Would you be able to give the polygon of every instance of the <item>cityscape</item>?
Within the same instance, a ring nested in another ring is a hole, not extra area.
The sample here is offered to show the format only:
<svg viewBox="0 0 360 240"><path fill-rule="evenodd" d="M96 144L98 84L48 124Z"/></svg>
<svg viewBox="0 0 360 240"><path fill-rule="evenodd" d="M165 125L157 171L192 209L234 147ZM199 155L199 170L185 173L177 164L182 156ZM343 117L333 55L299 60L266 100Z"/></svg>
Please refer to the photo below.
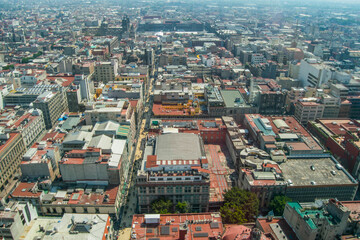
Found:
<svg viewBox="0 0 360 240"><path fill-rule="evenodd" d="M0 0L0 239L7 240L303 240L360 240L360 2L356 0L261 0L206 0L200 1L174 0Z"/></svg>

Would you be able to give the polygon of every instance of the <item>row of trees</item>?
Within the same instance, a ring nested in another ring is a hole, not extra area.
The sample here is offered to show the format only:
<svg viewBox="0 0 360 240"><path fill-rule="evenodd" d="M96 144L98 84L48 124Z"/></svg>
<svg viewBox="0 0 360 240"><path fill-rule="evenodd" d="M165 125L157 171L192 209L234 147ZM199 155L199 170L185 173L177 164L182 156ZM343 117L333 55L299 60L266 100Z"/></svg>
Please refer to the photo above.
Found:
<svg viewBox="0 0 360 240"><path fill-rule="evenodd" d="M227 191L224 195L224 205L220 208L220 212L224 223L231 224L241 224L249 222L253 222L259 214L259 200L255 193L249 191L243 190L237 187L233 187L231 190ZM191 209L190 208L190 204L187 202L179 202L174 206L172 201L164 198L161 198L151 203L151 208L154 213L161 214L165 214L174 213L174 208L176 213L189 213ZM292 200L284 195L279 195L274 197L269 206L276 216L281 216L284 210L285 204Z"/></svg>

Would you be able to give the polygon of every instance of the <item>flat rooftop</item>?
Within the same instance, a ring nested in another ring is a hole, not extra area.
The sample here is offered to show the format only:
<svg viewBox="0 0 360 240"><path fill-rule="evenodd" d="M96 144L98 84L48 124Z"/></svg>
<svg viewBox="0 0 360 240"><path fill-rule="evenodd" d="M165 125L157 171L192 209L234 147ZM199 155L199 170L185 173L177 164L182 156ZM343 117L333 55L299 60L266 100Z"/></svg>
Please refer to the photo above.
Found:
<svg viewBox="0 0 360 240"><path fill-rule="evenodd" d="M133 215L132 225L132 229L137 238L146 239L168 240L175 239L179 239L181 229L186 230L185 239L210 239L215 238L222 234L224 230L220 214L215 212L213 213L198 213L176 214L166 214L162 215L158 214ZM187 226L183 227L185 222L187 222Z"/></svg>
<svg viewBox="0 0 360 240"><path fill-rule="evenodd" d="M170 134L158 135L156 143L155 155L157 155L157 160L194 160L198 159L202 157L202 153L201 149L202 147L200 143L200 139L197 134L187 133L174 133Z"/></svg>
<svg viewBox="0 0 360 240"><path fill-rule="evenodd" d="M239 107L242 105L246 105L246 103L243 98L239 90L222 90L220 91L225 103L225 106L231 108L235 107Z"/></svg>
<svg viewBox="0 0 360 240"><path fill-rule="evenodd" d="M38 239L51 240L49 239L55 240L70 239L68 240L93 239L103 239L104 235L107 230L106 227L110 226L109 215L107 214L70 214L66 213L62 218L39 218L33 221L33 223L30 227L26 228L24 233L21 239L29 240ZM38 231L41 225L44 228L45 232ZM76 234L71 234L70 232L71 230L79 232ZM75 227L72 223L72 218L75 223ZM54 228L58 230L55 233Z"/></svg>
<svg viewBox="0 0 360 240"><path fill-rule="evenodd" d="M301 186L318 185L322 186L327 185L336 185L355 184L349 176L345 172L344 168L338 169L336 166L337 163L328 157L326 158L313 158L289 159L285 162L280 165L282 170L285 181L291 180L292 184L291 186Z"/></svg>

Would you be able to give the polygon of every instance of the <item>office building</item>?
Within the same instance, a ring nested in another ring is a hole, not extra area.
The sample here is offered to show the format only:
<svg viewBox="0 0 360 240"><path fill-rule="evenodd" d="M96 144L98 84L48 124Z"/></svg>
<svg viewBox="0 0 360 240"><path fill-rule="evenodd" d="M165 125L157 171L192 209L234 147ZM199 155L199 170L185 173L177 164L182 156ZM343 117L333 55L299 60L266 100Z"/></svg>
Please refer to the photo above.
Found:
<svg viewBox="0 0 360 240"><path fill-rule="evenodd" d="M138 197L139 211L146 213L151 212L151 204L153 201L163 197L172 201L175 205L179 202L188 202L192 212L204 212L208 210L210 179L207 170L208 164L204 150L203 143L201 139L198 135L190 133L171 133L157 136L149 141L146 147L141 169L138 171L136 182Z"/></svg>

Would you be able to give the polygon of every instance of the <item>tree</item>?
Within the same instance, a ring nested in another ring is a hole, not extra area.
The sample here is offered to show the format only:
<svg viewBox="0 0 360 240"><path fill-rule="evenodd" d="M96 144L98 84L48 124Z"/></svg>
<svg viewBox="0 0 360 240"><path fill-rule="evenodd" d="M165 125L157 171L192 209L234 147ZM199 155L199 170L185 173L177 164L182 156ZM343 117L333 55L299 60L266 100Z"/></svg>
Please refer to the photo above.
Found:
<svg viewBox="0 0 360 240"><path fill-rule="evenodd" d="M14 65L6 65L8 66L4 66L3 69L4 70L14 69Z"/></svg>
<svg viewBox="0 0 360 240"><path fill-rule="evenodd" d="M224 205L220 209L221 215L225 223L236 224L241 224L247 222L253 221L258 213L259 201L256 195L252 192L240 189L238 187L234 187L230 190L225 192L224 197Z"/></svg>
<svg viewBox="0 0 360 240"><path fill-rule="evenodd" d="M272 211L273 209L274 214L277 216L281 216L283 213L285 206L287 202L291 202L292 200L292 199L284 195L277 195L279 196L275 196L273 200L271 201L269 206Z"/></svg>
<svg viewBox="0 0 360 240"><path fill-rule="evenodd" d="M182 202L178 202L176 206L175 207L177 212L180 213L186 213L190 212L190 206L188 202L186 201Z"/></svg>
<svg viewBox="0 0 360 240"><path fill-rule="evenodd" d="M164 214L171 213L173 208L173 205L171 201L169 200L163 199L165 198L161 198L156 200L151 203L151 209L152 209L154 213L160 214Z"/></svg>

